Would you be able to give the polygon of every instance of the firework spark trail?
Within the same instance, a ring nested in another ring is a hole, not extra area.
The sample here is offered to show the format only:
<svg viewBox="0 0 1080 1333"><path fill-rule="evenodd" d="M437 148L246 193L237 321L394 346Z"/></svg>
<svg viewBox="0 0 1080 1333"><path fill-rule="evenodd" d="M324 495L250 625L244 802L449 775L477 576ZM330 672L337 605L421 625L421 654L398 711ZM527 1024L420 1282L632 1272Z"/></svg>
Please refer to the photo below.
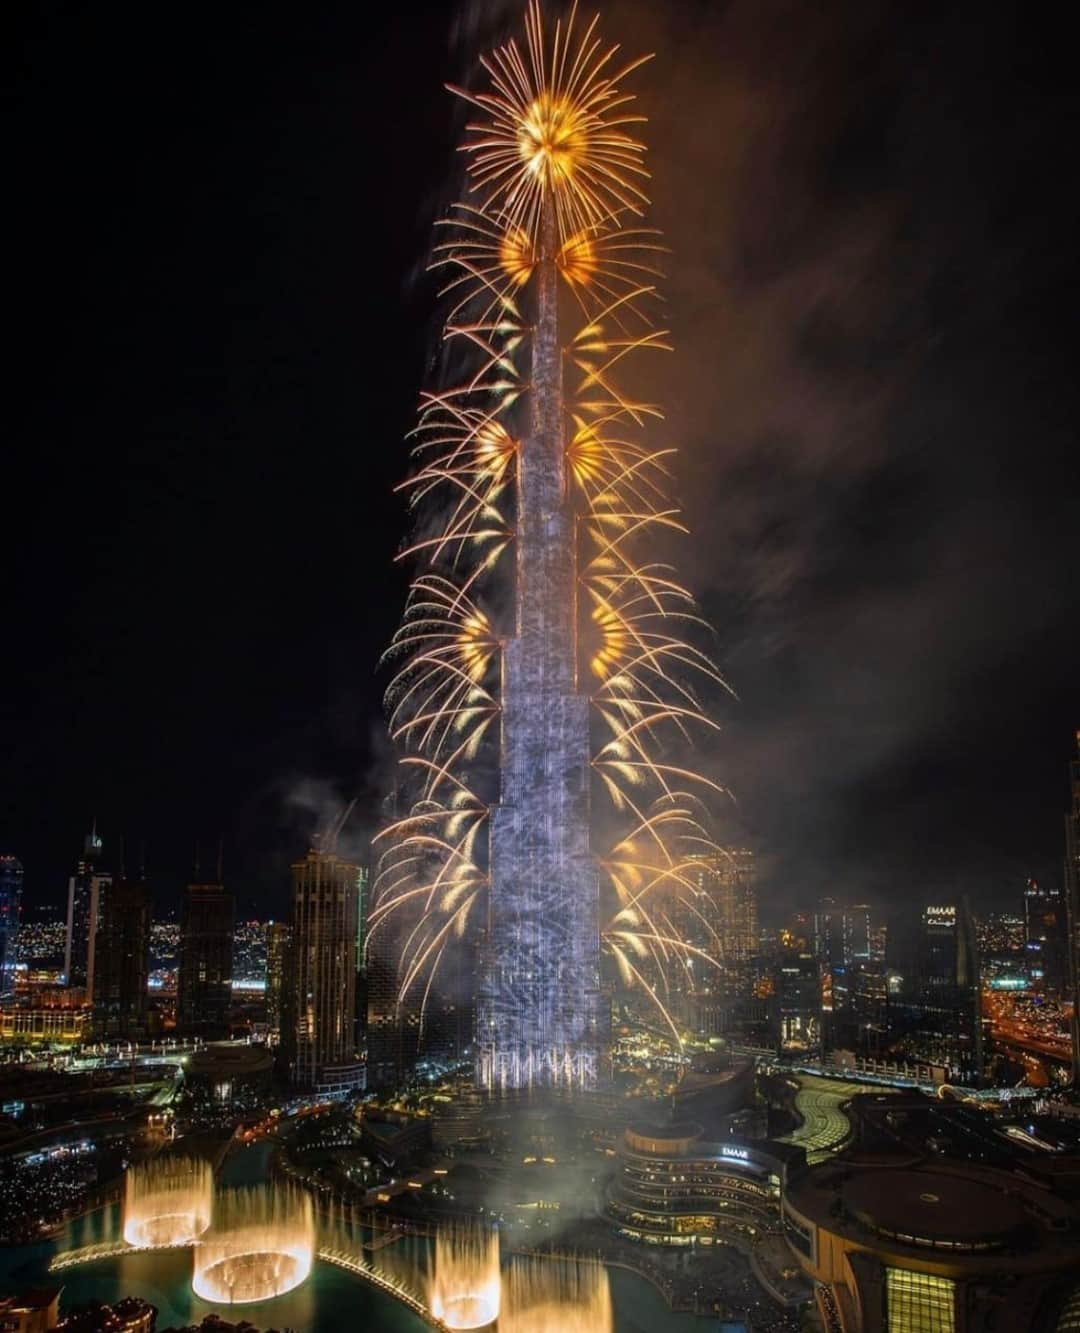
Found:
<svg viewBox="0 0 1080 1333"><path fill-rule="evenodd" d="M702 862L716 856L707 804L721 789L686 760L694 736L713 727L698 701L694 680L723 684L713 663L689 638L703 622L671 566L647 557L659 538L686 530L668 494L672 448L651 446L642 433L661 411L628 395L617 381L629 358L670 347L654 320L659 234L640 224L648 175L623 79L649 57L624 63L575 12L546 28L536 0L526 11L524 50L513 39L481 60L491 86L460 93L479 114L465 132L471 194L443 220L433 258L450 309L443 338L466 354L474 369L455 388L423 394L412 440L416 468L403 487L418 515L432 515L403 555L419 565L401 626L386 655L395 670L387 694L391 734L402 750L401 785L409 808L376 839L381 854L369 938L391 934L399 951L398 1002L426 1004L446 949L486 929L490 958L481 992L479 1045L490 1047L484 1082L596 1081L600 1048L597 971L582 937L599 938L623 982L649 996L676 1032L665 1003L673 968L715 957L682 941L672 918L676 903L693 916ZM623 825L610 852L589 858L591 784ZM515 548L513 622L500 613L501 560ZM560 330L560 288L582 322L568 337ZM508 1008L516 1008L517 1037L502 1034Z"/></svg>

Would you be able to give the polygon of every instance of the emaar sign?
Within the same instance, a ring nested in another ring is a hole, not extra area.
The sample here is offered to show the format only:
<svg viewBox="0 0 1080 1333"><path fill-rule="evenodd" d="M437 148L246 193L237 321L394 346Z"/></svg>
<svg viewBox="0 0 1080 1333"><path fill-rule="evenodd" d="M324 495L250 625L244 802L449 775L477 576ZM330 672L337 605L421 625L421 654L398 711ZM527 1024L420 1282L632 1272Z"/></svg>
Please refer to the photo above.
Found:
<svg viewBox="0 0 1080 1333"><path fill-rule="evenodd" d="M721 1147L721 1157L743 1162L749 1162L749 1154L747 1149L733 1146L725 1145Z"/></svg>

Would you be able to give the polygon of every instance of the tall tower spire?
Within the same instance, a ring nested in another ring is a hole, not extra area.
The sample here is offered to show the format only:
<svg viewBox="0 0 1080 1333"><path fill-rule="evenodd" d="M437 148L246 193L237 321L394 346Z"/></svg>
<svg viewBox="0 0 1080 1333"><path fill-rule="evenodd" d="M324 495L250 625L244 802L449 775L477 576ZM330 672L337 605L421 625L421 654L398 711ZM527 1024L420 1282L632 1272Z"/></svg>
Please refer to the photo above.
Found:
<svg viewBox="0 0 1080 1333"><path fill-rule="evenodd" d="M479 951L475 1054L482 1087L592 1086L604 1078L606 1035L600 996L600 950L612 957L620 986L639 988L679 1040L678 1028L665 1007L665 968L686 955L668 910L676 897L692 893L701 859L717 851L707 827L710 783L686 756L695 728L710 725L684 675L719 676L707 657L686 641L687 626L700 618L664 554L641 549L682 525L667 492L668 450L647 443L642 431L660 412L618 386L619 373L630 354L667 345L650 320L657 234L636 224L646 205L644 155L623 81L638 64L599 39L597 19L578 24L575 9L546 27L538 2L526 9L524 43L512 39L484 56L485 85L476 91L456 89L475 109L467 129L468 195L443 222L433 264L447 273L445 341L466 372L459 384L423 394L408 491L422 518L406 555L420 566L389 653L396 666L387 694L391 733L401 751L399 815L376 839L379 862L367 944L369 959L394 961L396 1011L422 1039L428 1014L452 999L462 951ZM591 821L591 802L609 802L603 825ZM600 827L612 843L594 846Z"/></svg>
<svg viewBox="0 0 1080 1333"><path fill-rule="evenodd" d="M550 190L543 198L536 268L531 356L531 398L528 433L519 446L516 560L516 632L503 649L500 803L492 815L488 941L477 1016L478 1081L486 1087L514 1087L549 1083L591 1087L598 1077L600 1031L598 885L589 850L589 701L576 692L576 563L573 516L565 474L565 425L558 309L558 235L554 199Z"/></svg>

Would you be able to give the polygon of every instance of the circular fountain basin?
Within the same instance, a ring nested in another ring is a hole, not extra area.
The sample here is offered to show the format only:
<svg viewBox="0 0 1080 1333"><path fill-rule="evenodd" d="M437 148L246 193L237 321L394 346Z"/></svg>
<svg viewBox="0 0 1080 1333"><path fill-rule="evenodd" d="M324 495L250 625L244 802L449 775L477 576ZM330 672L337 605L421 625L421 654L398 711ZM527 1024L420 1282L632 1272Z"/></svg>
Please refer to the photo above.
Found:
<svg viewBox="0 0 1080 1333"><path fill-rule="evenodd" d="M438 1315L445 1327L458 1333L483 1329L494 1325L499 1313L499 1291L484 1292L455 1295L444 1301Z"/></svg>
<svg viewBox="0 0 1080 1333"><path fill-rule="evenodd" d="M209 1216L189 1211L173 1212L126 1221L124 1229L124 1240L135 1248L162 1248L192 1244L206 1229L209 1223Z"/></svg>
<svg viewBox="0 0 1080 1333"><path fill-rule="evenodd" d="M192 1288L200 1298L216 1304L241 1304L263 1301L293 1290L306 1280L311 1271L313 1257L310 1251L253 1250L245 1252L234 1253L204 1265L200 1263L197 1251Z"/></svg>

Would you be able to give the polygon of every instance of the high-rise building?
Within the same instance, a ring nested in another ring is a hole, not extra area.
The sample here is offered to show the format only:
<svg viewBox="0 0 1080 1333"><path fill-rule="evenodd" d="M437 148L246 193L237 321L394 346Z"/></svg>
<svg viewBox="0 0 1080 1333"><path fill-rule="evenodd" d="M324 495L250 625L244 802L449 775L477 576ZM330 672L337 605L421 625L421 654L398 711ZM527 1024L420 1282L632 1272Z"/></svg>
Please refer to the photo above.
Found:
<svg viewBox="0 0 1080 1333"><path fill-rule="evenodd" d="M531 413L517 458L520 504L516 537L516 626L504 646L501 719L501 793L491 816L489 910L484 973L478 997L477 1076L480 1086L518 1088L540 1083L593 1087L600 1076L606 1039L601 1020L598 875L590 854L590 731L588 694L578 689L576 613L578 584L574 514L568 482L559 318L559 237L553 197L546 194L532 282Z"/></svg>
<svg viewBox="0 0 1080 1333"><path fill-rule="evenodd" d="M23 879L23 867L21 861L13 855L0 855L0 997L11 995L15 990L18 932L21 910Z"/></svg>
<svg viewBox="0 0 1080 1333"><path fill-rule="evenodd" d="M819 1048L821 1041L821 984L818 960L811 954L785 950L780 957L771 998L772 1022L775 1040L780 1051L810 1052Z"/></svg>
<svg viewBox="0 0 1080 1333"><path fill-rule="evenodd" d="M1056 888L1029 878L1026 882L1023 901L1024 911L1024 937L1023 948L1024 970L1032 981L1049 991L1060 993L1065 986L1067 969L1067 931L1065 923L1065 907L1062 895Z"/></svg>
<svg viewBox="0 0 1080 1333"><path fill-rule="evenodd" d="M1068 931L1068 973L1073 1003L1072 1035L1073 1043L1073 1083L1080 1086L1080 730L1076 734L1076 754L1070 765L1070 787L1071 803L1065 822L1065 853L1064 878Z"/></svg>
<svg viewBox="0 0 1080 1333"><path fill-rule="evenodd" d="M356 948L360 891L360 868L329 850L324 850L317 841L304 859L292 865L293 895L292 934L295 1015L288 1037L287 1052L293 1080L298 1085L325 1094L342 1093L365 1086L365 1070L356 1042Z"/></svg>
<svg viewBox="0 0 1080 1333"><path fill-rule="evenodd" d="M719 928L728 959L738 965L748 964L758 951L758 924L755 855L744 847L725 850L716 861L715 871Z"/></svg>
<svg viewBox="0 0 1080 1333"><path fill-rule="evenodd" d="M234 898L221 884L189 884L186 890L181 915L177 1013L178 1026L184 1032L210 1036L225 1035L228 1029L233 967Z"/></svg>
<svg viewBox="0 0 1080 1333"><path fill-rule="evenodd" d="M134 1039L145 1035L147 1017L151 906L149 887L141 879L131 880L121 875L114 878L94 877L90 916L94 927L88 967L95 1036L107 1039Z"/></svg>
<svg viewBox="0 0 1080 1333"><path fill-rule="evenodd" d="M89 963L93 936L91 906L94 889L93 883L95 876L102 877L100 865L102 843L94 821L90 833L86 835L82 854L73 875L69 878L64 973L67 986L90 988Z"/></svg>
<svg viewBox="0 0 1080 1333"><path fill-rule="evenodd" d="M918 1015L918 1030L911 1035L911 1053L925 1062L944 1066L952 1080L975 1083L982 1079L983 1067L980 975L973 919L966 899L956 904L930 904L923 908L918 946L914 1008Z"/></svg>
<svg viewBox="0 0 1080 1333"><path fill-rule="evenodd" d="M271 921L266 928L266 1008L269 1043L278 1046L290 1019L289 1004L293 991L290 981L292 973L291 944L292 931L288 923Z"/></svg>
<svg viewBox="0 0 1080 1333"><path fill-rule="evenodd" d="M821 967L822 1003L825 1029L823 1034L830 1047L857 1045L856 991L861 987L865 990L867 982L859 980L862 970L882 951L883 943L879 930L875 930L877 912L865 904L842 906L831 898L822 898L815 908L813 916L813 952ZM869 976L877 977L876 969L871 969Z"/></svg>

